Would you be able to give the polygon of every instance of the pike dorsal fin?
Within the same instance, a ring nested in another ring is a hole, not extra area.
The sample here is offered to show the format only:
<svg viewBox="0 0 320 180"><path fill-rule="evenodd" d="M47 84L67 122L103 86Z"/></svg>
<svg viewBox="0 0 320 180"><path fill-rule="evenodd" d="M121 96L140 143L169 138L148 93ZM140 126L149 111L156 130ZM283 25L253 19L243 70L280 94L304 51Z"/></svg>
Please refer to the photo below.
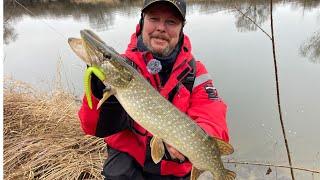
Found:
<svg viewBox="0 0 320 180"><path fill-rule="evenodd" d="M229 155L233 153L234 151L233 147L228 143L220 139L212 137L216 140L221 155Z"/></svg>
<svg viewBox="0 0 320 180"><path fill-rule="evenodd" d="M152 160L153 160L155 164L159 163L163 157L165 153L165 150L164 145L162 139L158 138L154 136L153 136L150 142L151 154Z"/></svg>

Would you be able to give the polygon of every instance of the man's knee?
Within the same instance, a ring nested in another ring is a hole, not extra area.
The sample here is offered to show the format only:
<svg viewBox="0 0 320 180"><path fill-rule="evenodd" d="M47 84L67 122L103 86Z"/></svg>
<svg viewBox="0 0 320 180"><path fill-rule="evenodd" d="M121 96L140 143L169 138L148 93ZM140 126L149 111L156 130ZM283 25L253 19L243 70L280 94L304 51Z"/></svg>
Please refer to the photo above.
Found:
<svg viewBox="0 0 320 180"><path fill-rule="evenodd" d="M127 154L116 150L111 148L108 148L108 157L104 164L103 169L102 175L106 176L105 177L105 180L143 180L142 172L141 168L133 158Z"/></svg>

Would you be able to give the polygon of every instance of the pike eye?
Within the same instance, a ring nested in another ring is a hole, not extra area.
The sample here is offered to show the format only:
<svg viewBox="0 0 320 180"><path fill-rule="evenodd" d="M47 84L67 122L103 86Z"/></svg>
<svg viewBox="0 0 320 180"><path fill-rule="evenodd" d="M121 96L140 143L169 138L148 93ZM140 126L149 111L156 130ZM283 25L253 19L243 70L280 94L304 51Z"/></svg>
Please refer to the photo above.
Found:
<svg viewBox="0 0 320 180"><path fill-rule="evenodd" d="M111 59L111 56L108 54L103 54L103 57L107 59Z"/></svg>

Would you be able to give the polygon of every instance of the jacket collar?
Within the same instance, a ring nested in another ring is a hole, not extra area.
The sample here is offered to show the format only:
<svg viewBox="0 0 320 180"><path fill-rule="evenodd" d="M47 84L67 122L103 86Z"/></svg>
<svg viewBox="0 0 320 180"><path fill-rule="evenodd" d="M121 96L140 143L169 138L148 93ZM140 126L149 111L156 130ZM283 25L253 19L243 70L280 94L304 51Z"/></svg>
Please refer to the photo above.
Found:
<svg viewBox="0 0 320 180"><path fill-rule="evenodd" d="M183 74L185 75L193 69L188 64L193 58L193 57L191 53L191 45L188 36L184 35L183 42L180 52L177 57L175 62L173 66L172 73L171 73L169 78L164 86L159 89L161 95L167 98L172 89L176 86L183 77L178 78ZM148 73L146 66L145 61L140 58L148 57L146 58L148 59L152 59L152 55L151 53L143 52L138 51L137 44L137 42L139 34L141 34L140 29L138 24L136 32L132 34L130 43L129 44L125 53L127 57L131 59L140 69L142 72L154 87L159 88L159 76L158 74L154 76L152 74Z"/></svg>

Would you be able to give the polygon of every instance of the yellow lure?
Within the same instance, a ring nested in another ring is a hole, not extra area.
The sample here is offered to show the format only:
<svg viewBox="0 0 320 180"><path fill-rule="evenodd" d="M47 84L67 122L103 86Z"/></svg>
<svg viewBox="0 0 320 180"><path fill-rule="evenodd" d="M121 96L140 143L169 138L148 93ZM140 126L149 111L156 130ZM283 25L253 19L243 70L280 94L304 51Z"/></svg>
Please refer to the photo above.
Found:
<svg viewBox="0 0 320 180"><path fill-rule="evenodd" d="M85 93L89 108L92 109L92 105L91 92L91 74L94 74L102 81L106 80L105 79L105 75L103 71L98 67L92 66L93 67L88 67L85 72L84 81L84 85Z"/></svg>

